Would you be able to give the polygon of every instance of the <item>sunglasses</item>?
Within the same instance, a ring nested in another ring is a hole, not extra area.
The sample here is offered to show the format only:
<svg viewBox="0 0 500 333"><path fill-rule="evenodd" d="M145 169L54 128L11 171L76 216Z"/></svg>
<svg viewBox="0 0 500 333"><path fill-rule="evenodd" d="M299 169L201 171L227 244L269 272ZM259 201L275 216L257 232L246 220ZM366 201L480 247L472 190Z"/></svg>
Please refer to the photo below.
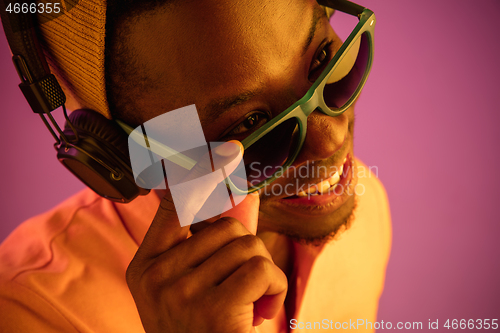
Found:
<svg viewBox="0 0 500 333"><path fill-rule="evenodd" d="M301 150L305 140L307 131L307 117L317 110L331 117L338 116L344 112L352 105L359 95L366 81L371 67L373 55L373 38L375 22L375 17L372 11L356 4L343 0L318 0L319 4L353 16L357 16L359 20L354 29L327 65L319 77L303 97L287 109L241 141L245 151L243 157L246 174L247 184L240 186L241 182L229 177L231 191L241 194L247 194L258 190L269 184L282 175L286 168L292 165Z"/></svg>

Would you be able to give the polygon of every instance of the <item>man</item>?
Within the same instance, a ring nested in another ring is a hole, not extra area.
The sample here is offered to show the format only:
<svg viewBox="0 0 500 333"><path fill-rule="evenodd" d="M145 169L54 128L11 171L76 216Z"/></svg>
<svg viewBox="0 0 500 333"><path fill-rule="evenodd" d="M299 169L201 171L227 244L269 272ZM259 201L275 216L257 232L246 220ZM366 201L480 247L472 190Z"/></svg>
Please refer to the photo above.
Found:
<svg viewBox="0 0 500 333"><path fill-rule="evenodd" d="M260 196L252 194L222 218L217 218L188 227L180 227L170 191L155 191L126 205L112 203L86 190L53 211L25 223L1 246L1 326L4 331L37 331L141 332L191 332L249 332L255 325L258 332L286 332L290 329L320 329L317 324L334 326L361 320L374 322L390 247L390 226L387 199L381 184L373 177L358 177L361 164L353 156L354 107L333 116L315 110L308 116L305 140L290 169L308 171L304 173L285 173L260 190ZM260 2L247 0L239 2L204 0L195 3L182 1L109 3L106 16L95 4L84 0L73 9L74 20L90 9L101 25L90 23L82 28L92 37L106 19L105 71L90 64L96 55L88 50L101 47L91 39L87 50L74 50L80 59L70 63L58 47L66 38L56 30L73 21L51 22L41 27L49 57L58 76L66 81L64 88L74 108L90 106L102 114L136 126L165 113L187 105L196 105L207 141L241 141L299 100L314 83L342 43L330 26L324 10L317 2L308 0ZM100 93L90 83L79 89L75 83L79 78L105 76L106 91ZM238 144L224 147L215 152L228 158L228 169L233 170L239 153ZM182 197L187 207L205 200L209 193L202 191ZM356 183L363 186L364 192L355 196ZM339 194L333 193L338 184L346 188ZM265 190L279 187L287 190L280 193ZM364 325L356 329L372 331L374 326ZM196 177L196 167L185 180Z"/></svg>

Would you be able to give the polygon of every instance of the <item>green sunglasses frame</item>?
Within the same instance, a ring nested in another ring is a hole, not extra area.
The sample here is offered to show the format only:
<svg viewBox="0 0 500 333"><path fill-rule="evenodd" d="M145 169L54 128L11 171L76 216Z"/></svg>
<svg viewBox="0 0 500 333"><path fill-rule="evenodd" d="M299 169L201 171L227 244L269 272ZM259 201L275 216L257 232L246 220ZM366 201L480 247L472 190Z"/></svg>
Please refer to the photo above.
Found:
<svg viewBox="0 0 500 333"><path fill-rule="evenodd" d="M292 155L288 157L284 165L270 177L256 185L251 186L246 190L238 189L228 176L226 185L236 194L244 195L261 189L271 183L283 173L295 160L301 150L306 138L307 128L307 118L313 111L318 110L323 113L330 116L338 116L347 110L354 102L358 97L366 81L371 68L373 57L373 41L374 29L376 21L374 13L370 10L354 3L344 0L318 0L318 4L358 17L359 22L337 52L319 77L302 98L242 141L242 145L246 149L263 137L279 125L291 118L297 118L299 129L299 142L295 150ZM323 97L323 91L328 79L337 67L340 62L358 39L363 33L367 33L368 42L370 46L369 50L367 67L359 85L348 101L340 108L336 110L330 109L326 104Z"/></svg>

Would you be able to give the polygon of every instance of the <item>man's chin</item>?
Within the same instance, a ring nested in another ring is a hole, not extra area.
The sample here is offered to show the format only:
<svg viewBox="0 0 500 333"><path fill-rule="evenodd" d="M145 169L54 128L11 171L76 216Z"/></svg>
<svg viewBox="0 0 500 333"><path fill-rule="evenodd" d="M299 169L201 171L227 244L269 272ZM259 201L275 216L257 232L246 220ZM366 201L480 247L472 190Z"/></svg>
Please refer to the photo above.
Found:
<svg viewBox="0 0 500 333"><path fill-rule="evenodd" d="M304 245L321 246L334 240L345 231L349 229L353 222L355 217L357 202L357 198L354 194L343 206L341 209L330 216L326 216L321 219L317 217L310 219L298 218L295 224L295 219L289 219L286 226L283 225L277 228L272 228L278 233L283 235L296 242Z"/></svg>

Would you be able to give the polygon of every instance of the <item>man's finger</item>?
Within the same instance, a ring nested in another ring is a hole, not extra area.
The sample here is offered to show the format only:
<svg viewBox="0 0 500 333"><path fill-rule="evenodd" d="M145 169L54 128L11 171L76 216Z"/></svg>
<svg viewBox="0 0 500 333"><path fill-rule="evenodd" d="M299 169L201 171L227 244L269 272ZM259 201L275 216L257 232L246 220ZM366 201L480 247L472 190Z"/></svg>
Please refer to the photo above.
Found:
<svg viewBox="0 0 500 333"><path fill-rule="evenodd" d="M199 161L195 167L184 178L181 182L167 189L165 197L161 201L160 205L151 225L144 239L138 254L151 258L155 257L168 250L187 238L189 230L189 225L192 221L194 216L198 212L217 185L225 178L222 172L217 173L212 171L212 162L209 154ZM238 141L232 141L223 144L212 151L212 155L217 155L219 163L218 167L223 167L227 174L233 172L241 161L243 148ZM184 219L184 223L181 227L180 218ZM210 171L207 175L207 170Z"/></svg>
<svg viewBox="0 0 500 333"><path fill-rule="evenodd" d="M285 275L272 261L265 257L255 256L248 261L222 283L220 285L223 291L231 293L232 297L232 301L242 304L246 304L254 302L259 306L256 309L258 314L264 318L269 319L275 316L283 304L285 299L288 285L287 279Z"/></svg>
<svg viewBox="0 0 500 333"><path fill-rule="evenodd" d="M219 184L236 169L242 160L243 147L239 141L226 142L212 150L210 154L206 155L202 158L182 181L174 185L169 181L169 187L181 226L191 225L196 215ZM215 212L210 217L219 214L224 205L224 201L219 203L213 203L221 205L219 209L215 208ZM225 193L227 191L222 183L219 187Z"/></svg>
<svg viewBox="0 0 500 333"><path fill-rule="evenodd" d="M236 219L242 223L253 235L256 235L258 223L259 207L260 201L258 192L253 192L245 197L237 206L224 212L220 217L232 217Z"/></svg>

